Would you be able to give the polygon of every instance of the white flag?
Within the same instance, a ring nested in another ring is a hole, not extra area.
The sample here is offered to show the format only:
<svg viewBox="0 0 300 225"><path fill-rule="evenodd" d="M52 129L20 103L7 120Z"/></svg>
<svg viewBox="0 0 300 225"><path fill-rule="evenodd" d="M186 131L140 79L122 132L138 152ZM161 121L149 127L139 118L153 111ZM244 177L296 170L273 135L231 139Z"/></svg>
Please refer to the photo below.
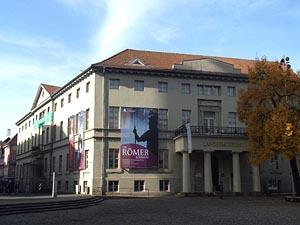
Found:
<svg viewBox="0 0 300 225"><path fill-rule="evenodd" d="M188 140L188 153L192 153L192 144L191 129L191 125L190 123L186 123L187 136Z"/></svg>

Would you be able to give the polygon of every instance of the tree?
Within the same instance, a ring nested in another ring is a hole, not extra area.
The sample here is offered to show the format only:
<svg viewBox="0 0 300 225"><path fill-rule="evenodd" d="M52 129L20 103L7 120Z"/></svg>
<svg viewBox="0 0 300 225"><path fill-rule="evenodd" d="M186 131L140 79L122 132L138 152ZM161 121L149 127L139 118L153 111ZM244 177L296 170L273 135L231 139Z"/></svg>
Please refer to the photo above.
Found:
<svg viewBox="0 0 300 225"><path fill-rule="evenodd" d="M258 164L271 159L274 156L279 154L284 158L290 160L290 163L294 184L296 194L300 196L300 181L296 158L300 156L300 77L290 69L283 59L281 62L271 62L264 59L256 60L253 67L249 68L249 82L246 90L241 90L239 94L237 105L237 111L239 119L247 125L249 153L249 157L252 164Z"/></svg>

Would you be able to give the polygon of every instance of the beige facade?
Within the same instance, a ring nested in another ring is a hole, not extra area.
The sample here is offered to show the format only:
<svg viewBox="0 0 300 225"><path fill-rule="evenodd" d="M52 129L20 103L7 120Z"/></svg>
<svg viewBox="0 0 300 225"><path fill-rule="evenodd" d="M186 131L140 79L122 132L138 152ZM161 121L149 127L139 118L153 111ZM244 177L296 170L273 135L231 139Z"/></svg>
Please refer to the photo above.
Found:
<svg viewBox="0 0 300 225"><path fill-rule="evenodd" d="M61 88L42 84L39 88L30 112L17 122L19 128L17 157L16 178L20 185L21 191L37 191L41 182L45 190L52 188L52 173L55 172L58 191L62 193L74 193L76 189L79 193L136 196L158 196L184 192L202 193L209 194L215 192L221 183L226 193L250 193L263 191L263 185L268 186L268 180L272 172L264 167L250 166L247 156L247 141L245 125L238 121L236 113L236 101L239 90L247 86L247 77L239 66L240 59L236 65L228 59L203 58L183 55L180 63L174 59L169 68L164 68L156 63L172 54L165 55L161 52L160 58L154 53L141 51L127 50L101 63L92 65ZM159 163L158 169L147 169L121 168L121 107L156 109L159 113L159 137L158 141ZM79 133L77 123L74 132L75 156L70 158L70 117L77 119L80 112L84 112L83 123L82 159L83 167L78 169L76 162L70 171L70 163L78 153ZM282 178L281 189L285 192L291 191L290 178L286 178L290 171L285 165L283 170L276 171ZM185 123L191 123L191 153L188 152L189 142ZM140 86L135 90L136 83Z"/></svg>

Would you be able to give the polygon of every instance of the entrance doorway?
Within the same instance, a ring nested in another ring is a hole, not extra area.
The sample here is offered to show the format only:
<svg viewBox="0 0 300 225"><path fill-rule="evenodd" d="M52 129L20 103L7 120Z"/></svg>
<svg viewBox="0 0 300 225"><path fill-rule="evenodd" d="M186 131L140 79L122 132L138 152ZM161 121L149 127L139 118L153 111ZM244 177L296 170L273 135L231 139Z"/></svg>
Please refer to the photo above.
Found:
<svg viewBox="0 0 300 225"><path fill-rule="evenodd" d="M219 161L218 157L214 156L213 155L211 160L212 172L212 179L213 189L214 191L218 191L219 189Z"/></svg>

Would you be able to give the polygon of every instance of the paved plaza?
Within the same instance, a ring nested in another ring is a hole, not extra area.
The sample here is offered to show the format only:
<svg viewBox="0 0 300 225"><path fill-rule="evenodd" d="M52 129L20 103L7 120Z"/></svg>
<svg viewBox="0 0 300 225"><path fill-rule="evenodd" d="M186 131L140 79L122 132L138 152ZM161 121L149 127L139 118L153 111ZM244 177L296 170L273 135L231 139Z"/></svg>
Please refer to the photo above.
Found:
<svg viewBox="0 0 300 225"><path fill-rule="evenodd" d="M0 217L1 225L10 225L14 224L31 225L57 225L62 224L66 225L70 224L75 225L93 225L97 224L110 225L187 225L191 224L208 225L234 225L238 224L245 225L258 225L262 224L271 225L296 225L300 224L300 203L290 202L286 202L283 197L225 197L223 200L216 197L163 197L161 198L151 198L147 199L137 198L124 198L108 199L102 202L98 205L82 209L69 210L50 212L23 214Z"/></svg>

